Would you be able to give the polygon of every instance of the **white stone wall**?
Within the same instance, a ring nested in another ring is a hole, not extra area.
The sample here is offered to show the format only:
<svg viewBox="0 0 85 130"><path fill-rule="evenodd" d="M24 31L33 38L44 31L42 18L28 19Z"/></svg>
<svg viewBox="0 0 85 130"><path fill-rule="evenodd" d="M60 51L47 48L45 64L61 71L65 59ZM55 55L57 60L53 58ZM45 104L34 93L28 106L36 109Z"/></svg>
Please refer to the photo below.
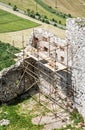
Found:
<svg viewBox="0 0 85 130"><path fill-rule="evenodd" d="M79 19L81 18L76 18L78 19L68 19L66 25L67 25L67 29L66 33L67 41L70 45L69 58L72 61L70 62L69 60L69 62L72 67L72 80L76 93L74 93L74 103L77 108L78 108L79 111L83 116L85 120L85 18Z"/></svg>
<svg viewBox="0 0 85 130"><path fill-rule="evenodd" d="M55 59L59 62L62 62L62 63L67 64L67 45L66 47L67 44L65 39L61 39L56 36L50 32L40 28L36 29L31 33L28 44L27 45L28 48L31 44L32 46L33 39L33 37L34 35L36 39L37 37L39 41L38 42L40 49L41 47L40 51L43 50L44 47L48 48L49 51L49 42L50 44L50 53L51 53L53 58L55 58L55 51L52 51L56 49L57 59ZM61 57L64 57L64 61L63 62L61 61ZM60 47L63 47L64 49L64 51L61 50ZM49 52L48 50L48 54L49 56ZM44 51L43 53L45 53Z"/></svg>

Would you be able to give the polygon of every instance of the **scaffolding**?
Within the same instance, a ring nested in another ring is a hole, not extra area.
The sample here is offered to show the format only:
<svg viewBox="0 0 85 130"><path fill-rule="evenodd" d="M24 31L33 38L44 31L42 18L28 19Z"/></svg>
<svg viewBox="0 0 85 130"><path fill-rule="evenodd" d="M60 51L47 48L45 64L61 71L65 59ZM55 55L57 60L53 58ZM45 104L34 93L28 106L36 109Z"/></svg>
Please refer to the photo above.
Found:
<svg viewBox="0 0 85 130"><path fill-rule="evenodd" d="M22 76L21 75L20 83L22 79L23 78L21 77L25 75L25 73L31 76L34 80L33 84L30 86L29 87L26 91L27 91L35 85L39 85L41 84L45 90L47 89L44 82L42 75L45 77L46 82L47 82L50 89L50 94L48 94L48 95L44 93L40 90L39 91L39 98L38 102L46 107L42 102L40 99L40 95L43 95L50 99L53 103L59 106L63 109L69 112L72 108L72 105L70 101L69 103L70 99L69 101L65 95L64 97L64 94L62 99L62 94L59 92L63 89L62 88L58 90L58 85L55 83L58 83L61 77L61 79L63 79L64 84L65 86L66 84L68 89L68 84L66 78L57 72L65 70L67 72L67 76L68 78L68 74L70 70L69 71L68 62L67 60L67 65L62 64L57 61L56 49L51 49L50 51L50 41L49 44L49 54L44 54L43 51L38 51L41 50L40 46L37 45L37 48L32 47L34 46L29 46L26 51L26 48L25 50L23 49L21 54L17 55L18 58L23 60L23 69L24 71ZM36 61L37 65L36 66L31 63L25 59L29 59L31 58ZM53 53L54 51L54 56L55 56L54 58L50 55L52 51ZM29 64L32 68L33 66L33 71L28 68ZM24 42L22 42L22 46L24 49ZM56 112L55 112L51 110L49 111L53 112L56 116ZM67 45L67 55L68 53L68 43ZM56 76L55 77L55 78L52 76L55 75L57 75L57 79ZM33 37L33 42L35 43L35 41ZM46 69L48 72L48 73L44 70ZM67 99L68 101L66 104ZM34 38L35 36L33 35ZM52 85L51 83L52 80ZM52 88L50 87L53 86ZM20 55L20 57L18 56ZM49 80L49 84L48 82ZM74 91L73 89L72 91ZM32 96L31 94L30 96Z"/></svg>
<svg viewBox="0 0 85 130"><path fill-rule="evenodd" d="M51 111L55 116L57 119L57 116L56 105L70 113L72 109L72 105L73 101L68 99L69 95L71 96L71 94L74 95L75 91L73 87L68 83L68 75L70 72L70 68L68 64L68 48L69 44L67 43L68 44L64 47L67 47L67 65L64 64L57 61L57 57L56 52L58 48L54 49L54 48L50 50L51 43L49 41L49 52L47 55L47 51L44 55L43 51L39 51L43 49L38 46L37 44L37 48L34 48L34 47L30 45L27 49L28 50L24 49L24 37L22 34L22 46L23 50L19 53L14 55L18 56L17 57L17 61L23 61L22 65L23 73L20 78L20 79L18 83L19 86L23 78L25 78L25 75L28 75L28 77L32 77L34 82L25 90L25 88L23 91L24 93L31 89L34 85L41 85L46 90L47 88L44 82L45 80L47 84L48 82L48 87L50 91L50 94L46 94L41 91L41 88L39 91L39 100L38 98L37 102L45 107ZM55 104L55 110L52 110L45 105L42 101L40 97L42 96L40 95L44 95L46 97ZM64 84L65 85L68 92L66 96L64 95L62 95L62 88L59 88L58 85L59 81L60 83L60 79L62 79L63 86L64 88ZM58 74L59 71L65 71L67 73L67 77L62 76L59 72ZM32 60L36 61L36 65L29 62L29 59L34 59ZM51 54L53 51L54 53L54 59ZM35 100L36 100L31 94L30 96ZM33 70L30 69L29 66L33 68ZM33 38L33 42L35 43L35 41ZM71 88L69 93L69 87ZM13 47L14 45L14 40L13 42ZM43 78L44 77L46 78ZM61 117L60 118L61 120Z"/></svg>

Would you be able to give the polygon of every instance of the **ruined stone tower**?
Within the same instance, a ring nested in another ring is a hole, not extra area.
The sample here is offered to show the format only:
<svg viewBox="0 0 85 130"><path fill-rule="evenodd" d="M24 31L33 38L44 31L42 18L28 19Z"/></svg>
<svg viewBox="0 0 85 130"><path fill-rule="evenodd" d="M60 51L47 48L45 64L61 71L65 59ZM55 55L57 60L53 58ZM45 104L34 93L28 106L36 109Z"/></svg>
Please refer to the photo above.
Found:
<svg viewBox="0 0 85 130"><path fill-rule="evenodd" d="M68 19L67 22L67 27L66 36L68 44L70 44L69 58L71 61L70 63L69 61L72 71L72 84L73 82L75 92L74 93L74 104L81 114L82 114L85 120L85 18L79 19L81 18L76 18L78 19Z"/></svg>

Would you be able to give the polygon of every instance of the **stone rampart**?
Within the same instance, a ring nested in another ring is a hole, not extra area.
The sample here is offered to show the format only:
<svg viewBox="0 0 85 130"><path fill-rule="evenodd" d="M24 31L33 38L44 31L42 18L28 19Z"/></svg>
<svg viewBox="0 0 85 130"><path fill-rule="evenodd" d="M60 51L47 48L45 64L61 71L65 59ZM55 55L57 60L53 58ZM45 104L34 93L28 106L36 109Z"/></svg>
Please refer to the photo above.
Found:
<svg viewBox="0 0 85 130"><path fill-rule="evenodd" d="M74 104L79 111L83 116L85 119L85 18L79 19L81 18L76 18L78 19L68 19L67 22L67 29L66 33L67 41L70 45L69 59L71 60L70 65L72 68L72 83L74 87L74 89L76 93L74 93Z"/></svg>

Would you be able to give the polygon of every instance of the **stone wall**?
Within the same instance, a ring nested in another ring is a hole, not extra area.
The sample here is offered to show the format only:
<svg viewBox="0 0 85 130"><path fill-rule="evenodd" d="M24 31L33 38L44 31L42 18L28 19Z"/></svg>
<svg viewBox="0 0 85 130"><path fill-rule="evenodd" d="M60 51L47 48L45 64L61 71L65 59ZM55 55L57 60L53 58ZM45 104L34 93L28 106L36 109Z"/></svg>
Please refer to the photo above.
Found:
<svg viewBox="0 0 85 130"><path fill-rule="evenodd" d="M68 90L69 89L71 88L70 87L68 88L68 86L69 83L70 85L71 86L71 74L69 71L68 73L66 69L64 70L59 71L55 72L54 72L48 68L43 64L39 62L36 62L35 66L39 68L39 71L35 70L37 69L34 70L39 76L40 83L38 85L42 93L44 93L48 95L52 93L52 90L57 91L57 90L61 91L63 95L68 96ZM69 95L70 93L70 89L69 91ZM67 84L67 82L68 82L68 84Z"/></svg>
<svg viewBox="0 0 85 130"><path fill-rule="evenodd" d="M54 60L55 58L55 50L56 52L56 57L57 57L56 59L57 61L62 63L67 64L67 44L65 39L61 39L56 36L50 32L40 28L38 28L34 30L33 31L30 36L29 39L29 41L27 45L27 48L29 48L29 46L34 46L32 47L38 48L39 52L43 51L43 55L44 53L48 53L46 54L49 58L49 49L50 51L50 58L51 56ZM62 59L63 57L63 61Z"/></svg>
<svg viewBox="0 0 85 130"><path fill-rule="evenodd" d="M79 111L83 116L85 120L85 18L79 19L81 18L76 18L78 19L68 19L67 22L67 29L66 33L67 41L70 45L69 58L72 61L70 62L69 62L72 68L72 83L74 86L74 91L75 89L76 93L74 93L74 104L78 109Z"/></svg>
<svg viewBox="0 0 85 130"><path fill-rule="evenodd" d="M28 65L27 66L25 62L25 64L23 67L24 62L23 64L23 60L22 62L18 62L14 65L13 65L10 67L1 71L0 74L0 102L5 102L9 101L14 98L28 90L28 89L32 84L34 82L34 78L30 75L25 72L25 70L24 66L26 67L27 67L31 70L33 71L34 68L32 66ZM34 60L30 58L31 59L28 59L26 60L34 64L35 62Z"/></svg>

